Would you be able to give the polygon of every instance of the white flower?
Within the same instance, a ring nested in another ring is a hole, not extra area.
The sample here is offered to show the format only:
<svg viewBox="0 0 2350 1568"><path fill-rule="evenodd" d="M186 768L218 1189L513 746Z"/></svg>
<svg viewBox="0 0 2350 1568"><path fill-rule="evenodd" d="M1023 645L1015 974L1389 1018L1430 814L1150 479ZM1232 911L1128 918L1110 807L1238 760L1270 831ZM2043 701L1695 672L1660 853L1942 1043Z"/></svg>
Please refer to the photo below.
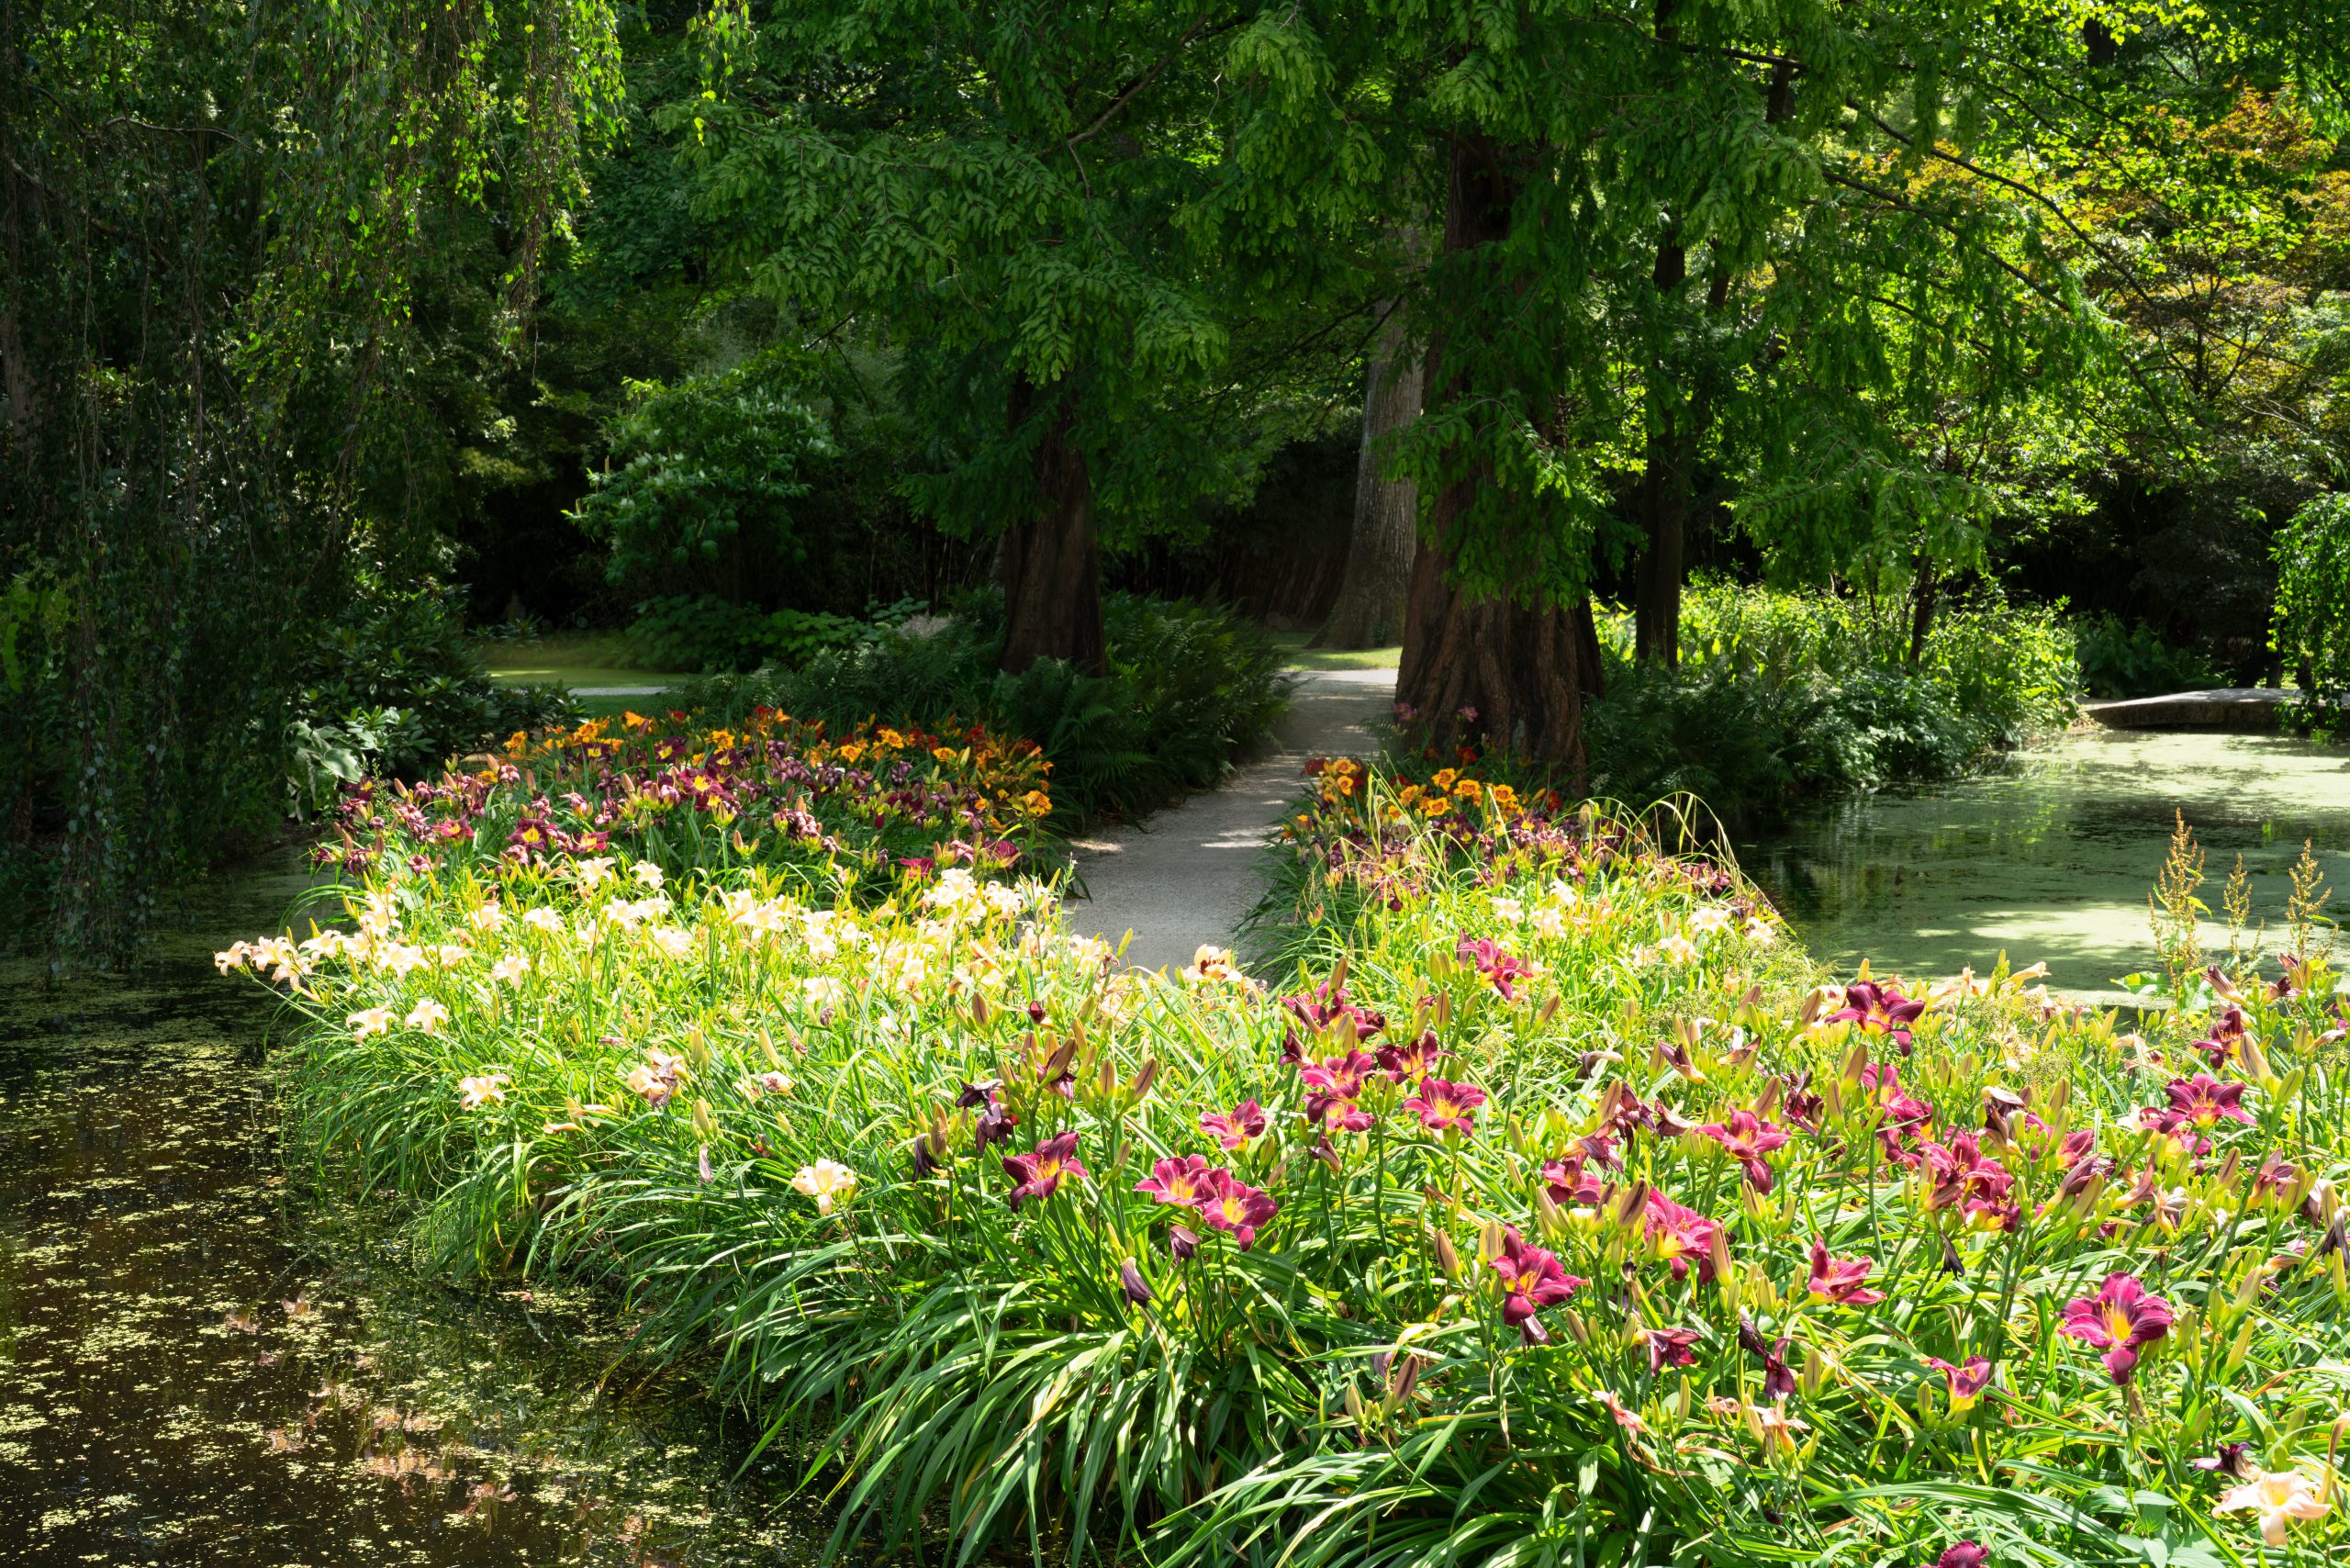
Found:
<svg viewBox="0 0 2350 1568"><path fill-rule="evenodd" d="M1516 924L1520 923L1524 916L1524 906L1521 901L1515 898L1496 896L1490 902L1494 917L1505 924Z"/></svg>
<svg viewBox="0 0 2350 1568"><path fill-rule="evenodd" d="M471 950L460 943L445 943L434 949L434 956L439 965L444 968L454 968L466 962L471 956Z"/></svg>
<svg viewBox="0 0 2350 1568"><path fill-rule="evenodd" d="M797 1192L814 1198L819 1215L829 1215L836 1203L852 1197L859 1181L850 1168L827 1159L821 1159L796 1173L791 1184Z"/></svg>
<svg viewBox="0 0 2350 1568"><path fill-rule="evenodd" d="M982 897L978 884L968 868L948 868L940 874L938 881L923 892L921 902L925 907L946 911L951 915L970 912Z"/></svg>
<svg viewBox="0 0 2350 1568"><path fill-rule="evenodd" d="M352 1014L347 1020L356 1039L364 1039L373 1035L387 1032L392 1025L392 1012L387 1006L377 1006Z"/></svg>
<svg viewBox="0 0 2350 1568"><path fill-rule="evenodd" d="M504 922L505 911L501 903L492 899L468 913L468 921L477 930L489 931L498 929Z"/></svg>
<svg viewBox="0 0 2350 1568"><path fill-rule="evenodd" d="M637 861L630 868L631 875L639 885L648 890L656 891L664 887L666 879L660 867L652 861Z"/></svg>
<svg viewBox="0 0 2350 1568"><path fill-rule="evenodd" d="M406 1025L431 1035L449 1020L450 1014L448 1008L437 1000L429 997L419 1000L404 1020Z"/></svg>
<svg viewBox="0 0 2350 1568"><path fill-rule="evenodd" d="M593 890L604 881L612 878L615 862L611 857L587 857L571 862L571 873L580 889L584 890Z"/></svg>
<svg viewBox="0 0 2350 1568"><path fill-rule="evenodd" d="M217 968L221 974L225 975L235 969L243 968L254 951L252 944L239 940L228 949L216 952L214 959Z"/></svg>
<svg viewBox="0 0 2350 1568"><path fill-rule="evenodd" d="M808 1004L813 1008L836 1007L845 1002L847 996L846 985L838 978L832 976L813 976L802 980L803 994Z"/></svg>
<svg viewBox="0 0 2350 1568"><path fill-rule="evenodd" d="M1203 944L1196 949L1192 962L1181 971L1181 979L1191 983L1217 983L1252 991L1259 989L1258 983L1238 968L1231 949Z"/></svg>
<svg viewBox="0 0 2350 1568"><path fill-rule="evenodd" d="M553 935L562 934L565 928L561 915L552 909L544 907L534 907L525 913L522 918L523 924L542 933Z"/></svg>
<svg viewBox="0 0 2350 1568"><path fill-rule="evenodd" d="M428 955L423 947L390 941L375 949L374 962L375 968L387 970L398 978L403 978L428 962Z"/></svg>
<svg viewBox="0 0 2350 1568"><path fill-rule="evenodd" d="M2331 1500L2320 1495L2308 1473L2299 1469L2287 1473L2256 1474L2252 1480L2228 1489L2214 1508L2216 1515L2246 1510L2256 1511L2264 1541L2270 1546L2287 1546L2290 1523L2319 1518L2331 1510Z"/></svg>
<svg viewBox="0 0 2350 1568"><path fill-rule="evenodd" d="M1697 956L1697 949L1695 944L1677 935L1671 935L1663 937L1658 945L1658 950L1673 962L1684 964L1694 961Z"/></svg>
<svg viewBox="0 0 2350 1568"><path fill-rule="evenodd" d="M689 933L676 925L662 924L648 928L645 934L648 940L663 956L673 961L682 959L691 955L696 946L695 938Z"/></svg>
<svg viewBox="0 0 2350 1568"><path fill-rule="evenodd" d="M491 969L492 979L498 982L519 986L531 968L529 958L520 954L509 954L498 960Z"/></svg>
<svg viewBox="0 0 2350 1568"><path fill-rule="evenodd" d="M504 1085L511 1080L503 1071L487 1074L462 1078L458 1084L462 1108L467 1110L477 1109L492 1100L502 1102L504 1098Z"/></svg>
<svg viewBox="0 0 2350 1568"><path fill-rule="evenodd" d="M1770 924L1760 916L1749 918L1744 928L1744 933L1748 939L1757 946L1765 946L1773 945L1776 939L1776 933Z"/></svg>
<svg viewBox="0 0 2350 1568"><path fill-rule="evenodd" d="M1687 921L1688 930L1700 934L1713 934L1726 929L1731 921L1729 913L1718 905L1708 905L1694 913Z"/></svg>

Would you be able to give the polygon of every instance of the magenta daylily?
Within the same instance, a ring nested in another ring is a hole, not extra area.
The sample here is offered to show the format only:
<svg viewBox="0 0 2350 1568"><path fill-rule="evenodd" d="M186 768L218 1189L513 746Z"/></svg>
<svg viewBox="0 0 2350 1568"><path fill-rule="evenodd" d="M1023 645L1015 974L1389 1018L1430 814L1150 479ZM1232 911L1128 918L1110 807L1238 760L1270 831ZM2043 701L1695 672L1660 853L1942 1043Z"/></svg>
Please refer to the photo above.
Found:
<svg viewBox="0 0 2350 1568"><path fill-rule="evenodd" d="M1080 1136L1073 1130L1039 1143L1030 1154L1003 1157L1002 1167L1017 1184L1009 1195L1010 1204L1016 1210L1024 1199L1049 1197L1065 1179L1083 1181L1090 1172L1075 1153Z"/></svg>
<svg viewBox="0 0 2350 1568"><path fill-rule="evenodd" d="M1927 1366L1944 1374L1949 1408L1953 1415L1963 1414L1979 1401L1992 1377L1993 1366L1987 1359L1976 1356L1968 1358L1963 1365L1956 1365L1939 1358L1928 1358Z"/></svg>
<svg viewBox="0 0 2350 1568"><path fill-rule="evenodd" d="M1774 1185L1774 1175L1763 1156L1787 1144L1790 1135L1746 1109L1732 1111L1728 1122L1702 1125L1695 1129L1698 1135L1718 1142L1741 1167L1749 1182L1760 1193L1770 1193Z"/></svg>
<svg viewBox="0 0 2350 1568"><path fill-rule="evenodd" d="M1676 1281L1686 1280L1694 1262L1701 1282L1710 1282L1714 1277L1712 1247L1721 1229L1717 1223L1656 1193L1650 1193L1641 1210L1647 1238L1658 1259L1668 1263Z"/></svg>
<svg viewBox="0 0 2350 1568"><path fill-rule="evenodd" d="M1942 1551L1933 1568L1985 1568L1988 1562L1988 1551L1972 1540L1961 1541Z"/></svg>
<svg viewBox="0 0 2350 1568"><path fill-rule="evenodd" d="M2075 1298L2065 1305L2063 1333L2105 1351L2103 1361L2116 1386L2126 1385L2132 1379L2143 1346L2165 1338L2173 1322L2173 1312L2165 1300L2147 1294L2141 1282L2132 1275L2118 1272L2109 1276L2096 1297Z"/></svg>
<svg viewBox="0 0 2350 1568"><path fill-rule="evenodd" d="M1862 1032L1886 1036L1907 1055L1912 1042L1911 1025L1923 1014L1926 1004L1923 1000L1907 998L1887 984L1873 981L1856 981L1844 988L1845 1007L1824 1019L1828 1023L1846 1022L1855 1025Z"/></svg>
<svg viewBox="0 0 2350 1568"><path fill-rule="evenodd" d="M1883 1293L1865 1288L1863 1282L1874 1266L1872 1259L1838 1260L1831 1257L1823 1240L1815 1238L1811 1251L1811 1269L1807 1289L1813 1300L1822 1303L1860 1306L1876 1304L1885 1299Z"/></svg>
<svg viewBox="0 0 2350 1568"><path fill-rule="evenodd" d="M1473 1085L1429 1076L1422 1081L1418 1094L1404 1102L1403 1109L1417 1114L1425 1128L1434 1132L1457 1131L1466 1135L1473 1134L1475 1112L1488 1101L1485 1092Z"/></svg>
<svg viewBox="0 0 2350 1568"><path fill-rule="evenodd" d="M1449 1053L1441 1048L1434 1031L1426 1031L1409 1043L1382 1045L1377 1052L1380 1068L1399 1082L1409 1082L1428 1077L1437 1059Z"/></svg>
<svg viewBox="0 0 2350 1568"><path fill-rule="evenodd" d="M1519 1329L1523 1344L1546 1344L1550 1337L1536 1316L1541 1307L1564 1302L1584 1282L1581 1278L1565 1274L1554 1253L1527 1245L1514 1226L1505 1229L1503 1252L1489 1262L1504 1283L1502 1316L1505 1323Z"/></svg>
<svg viewBox="0 0 2350 1568"><path fill-rule="evenodd" d="M1312 1030L1319 1033L1341 1017L1351 1019L1357 1039L1368 1039L1384 1028L1385 1017L1377 1012L1349 1004L1345 991L1324 981L1311 993L1282 997L1281 1004Z"/></svg>
<svg viewBox="0 0 2350 1568"><path fill-rule="evenodd" d="M1201 1155L1155 1161L1152 1176L1136 1185L1135 1192L1150 1194L1159 1204L1186 1207L1197 1207L1209 1189L1207 1162Z"/></svg>
<svg viewBox="0 0 2350 1568"><path fill-rule="evenodd" d="M1200 1117L1200 1125L1204 1131L1216 1137L1225 1150L1237 1149L1266 1131L1267 1119L1259 1103L1254 1097L1242 1102L1229 1113L1206 1113Z"/></svg>
<svg viewBox="0 0 2350 1568"><path fill-rule="evenodd" d="M1279 1202L1267 1193L1239 1182L1224 1167L1208 1171L1206 1191L1196 1207L1210 1226L1234 1235L1240 1251L1248 1251L1259 1229L1278 1213Z"/></svg>
<svg viewBox="0 0 2350 1568"><path fill-rule="evenodd" d="M2015 1179L1999 1161L1982 1154L1976 1134L1964 1132L1953 1135L1946 1145L1929 1143L1921 1151L1931 1180L1927 1200L1930 1210L1959 1205L1971 1224L2011 1230L2020 1213L2011 1198Z"/></svg>
<svg viewBox="0 0 2350 1568"><path fill-rule="evenodd" d="M1372 1118L1356 1104L1365 1087L1369 1074L1377 1070L1376 1059L1359 1049L1351 1049L1343 1054L1301 1069L1301 1079L1308 1092L1304 1110L1309 1122L1326 1122L1339 1131L1367 1131L1372 1124Z"/></svg>
<svg viewBox="0 0 2350 1568"><path fill-rule="evenodd" d="M1530 967L1523 960L1509 954L1489 940L1473 938L1464 934L1459 939L1455 955L1461 960L1471 962L1505 1001L1514 1001L1516 995L1516 983L1530 976Z"/></svg>
<svg viewBox="0 0 2350 1568"><path fill-rule="evenodd" d="M2247 1086L2241 1081L2222 1081L2212 1079L2208 1073L2197 1072L2192 1079L2174 1080L2165 1087L2172 1115L2199 1128L2211 1128L2223 1120L2250 1124L2255 1118L2240 1103Z"/></svg>
<svg viewBox="0 0 2350 1568"><path fill-rule="evenodd" d="M1680 1328L1649 1328L1641 1331L1648 1352L1652 1373L1659 1373L1668 1367L1688 1366L1695 1363L1695 1348L1699 1337L1697 1330Z"/></svg>

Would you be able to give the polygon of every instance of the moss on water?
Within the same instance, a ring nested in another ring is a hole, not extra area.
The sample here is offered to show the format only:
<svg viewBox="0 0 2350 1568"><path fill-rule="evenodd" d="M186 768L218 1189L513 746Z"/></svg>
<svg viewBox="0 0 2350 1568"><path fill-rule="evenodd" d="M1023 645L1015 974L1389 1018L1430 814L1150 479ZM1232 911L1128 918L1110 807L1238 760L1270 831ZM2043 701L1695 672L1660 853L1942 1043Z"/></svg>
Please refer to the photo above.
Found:
<svg viewBox="0 0 2350 1568"><path fill-rule="evenodd" d="M289 873L229 883L133 976L46 988L29 965L0 974L0 1562L247 1565L596 1563L723 1565L808 1562L824 1532L766 1471L732 1483L744 1444L686 1384L624 1371L626 1331L607 1305L576 1290L455 1291L424 1283L395 1255L305 1205L283 1175L259 1058L274 1014L265 997L218 981L208 957L224 935L274 924L301 884Z"/></svg>

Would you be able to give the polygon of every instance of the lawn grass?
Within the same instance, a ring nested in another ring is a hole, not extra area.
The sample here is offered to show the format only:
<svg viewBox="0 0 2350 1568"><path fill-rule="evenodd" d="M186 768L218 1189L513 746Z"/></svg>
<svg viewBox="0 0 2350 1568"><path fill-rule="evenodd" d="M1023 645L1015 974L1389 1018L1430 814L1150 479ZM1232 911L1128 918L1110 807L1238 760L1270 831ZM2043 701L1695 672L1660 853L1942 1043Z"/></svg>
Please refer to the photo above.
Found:
<svg viewBox="0 0 2350 1568"><path fill-rule="evenodd" d="M1398 665L1400 646L1356 650L1313 649L1306 646L1312 633L1304 632L1271 633L1271 640L1282 652L1284 663L1292 667L1306 669L1352 669L1393 668Z"/></svg>

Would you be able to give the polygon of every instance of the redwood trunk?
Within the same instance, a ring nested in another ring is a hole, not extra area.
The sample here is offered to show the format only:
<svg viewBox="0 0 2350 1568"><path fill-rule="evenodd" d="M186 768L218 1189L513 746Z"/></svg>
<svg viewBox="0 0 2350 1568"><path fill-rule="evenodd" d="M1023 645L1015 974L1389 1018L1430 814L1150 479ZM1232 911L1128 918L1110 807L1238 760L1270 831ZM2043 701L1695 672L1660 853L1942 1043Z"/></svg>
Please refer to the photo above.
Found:
<svg viewBox="0 0 2350 1568"><path fill-rule="evenodd" d="M1039 440L1035 467L1038 491L1035 507L1005 531L1002 557L1007 627L999 667L1016 675L1043 658L1063 659L1092 675L1107 674L1106 646L1100 591L1098 550L1091 514L1090 470L1084 452L1070 440L1074 416L1064 395ZM1016 383L1010 406L1015 430L1036 404L1037 391L1024 380Z"/></svg>
<svg viewBox="0 0 2350 1568"><path fill-rule="evenodd" d="M1422 401L1424 361L1416 355L1405 355L1401 309L1390 303L1367 366L1362 433L1350 542L1346 567L1334 608L1310 646L1353 650L1385 645L1400 635L1412 575L1417 528L1417 490L1413 481L1383 478L1378 466L1389 437L1418 417Z"/></svg>
<svg viewBox="0 0 2350 1568"><path fill-rule="evenodd" d="M1587 601L1561 604L1539 593L1522 604L1506 598L1473 597L1452 588L1453 547L1469 510L1494 478L1482 462L1435 496L1414 565L1398 676L1398 700L1413 708L1441 741L1473 740L1556 767L1580 790L1588 773L1582 723L1583 697L1598 685L1597 643ZM1507 237L1516 193L1498 149L1481 138L1457 138L1450 147L1444 245L1448 255L1467 252ZM1436 407L1475 398L1465 370L1446 370L1441 341L1430 343Z"/></svg>

